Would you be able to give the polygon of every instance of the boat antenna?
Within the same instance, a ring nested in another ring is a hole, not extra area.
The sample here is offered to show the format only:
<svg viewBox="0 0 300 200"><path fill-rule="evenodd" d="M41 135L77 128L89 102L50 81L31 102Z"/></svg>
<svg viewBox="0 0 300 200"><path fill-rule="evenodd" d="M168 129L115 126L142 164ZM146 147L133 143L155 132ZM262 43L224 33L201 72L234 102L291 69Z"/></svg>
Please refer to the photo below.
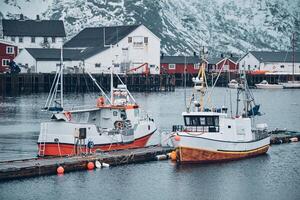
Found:
<svg viewBox="0 0 300 200"><path fill-rule="evenodd" d="M186 56L184 56L184 61L185 65L184 66L184 98L185 108L187 108L186 95L186 72L187 68L186 63L187 65L186 60Z"/></svg>

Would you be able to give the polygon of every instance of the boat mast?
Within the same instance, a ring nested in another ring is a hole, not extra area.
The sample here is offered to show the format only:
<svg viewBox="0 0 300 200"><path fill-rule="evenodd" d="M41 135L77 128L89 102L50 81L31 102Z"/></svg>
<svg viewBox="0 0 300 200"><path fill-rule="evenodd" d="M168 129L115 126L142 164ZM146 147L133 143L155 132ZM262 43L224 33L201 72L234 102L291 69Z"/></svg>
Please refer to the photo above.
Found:
<svg viewBox="0 0 300 200"><path fill-rule="evenodd" d="M205 88L206 90L205 81L206 83L205 78L206 80L205 73L205 69L204 62L203 62L205 58L205 48L204 45L202 50L200 62L201 64L201 70L200 68L201 76L199 72L198 78L200 78L201 87L200 92L200 111L203 112L204 108L204 104Z"/></svg>
<svg viewBox="0 0 300 200"><path fill-rule="evenodd" d="M292 81L296 80L294 78L294 72L295 58L295 33L293 33L292 36L292 52L293 50L292 59L292 68L293 66L292 75Z"/></svg>
<svg viewBox="0 0 300 200"><path fill-rule="evenodd" d="M61 72L60 80L61 84L60 85L60 98L61 108L65 107L64 106L63 103L64 105L63 98L63 46L61 47L61 51L60 66L60 74Z"/></svg>
<svg viewBox="0 0 300 200"><path fill-rule="evenodd" d="M110 70L111 74L111 89L110 87L111 91L111 102L113 105L113 61L112 59L111 72ZM112 54L112 43L110 46L111 56Z"/></svg>

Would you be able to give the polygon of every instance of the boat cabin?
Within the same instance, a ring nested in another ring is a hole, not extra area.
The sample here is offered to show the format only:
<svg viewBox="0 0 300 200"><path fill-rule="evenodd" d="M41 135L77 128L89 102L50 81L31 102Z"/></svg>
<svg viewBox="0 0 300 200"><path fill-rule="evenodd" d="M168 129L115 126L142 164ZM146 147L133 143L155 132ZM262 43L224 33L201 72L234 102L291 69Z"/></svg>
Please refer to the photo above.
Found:
<svg viewBox="0 0 300 200"><path fill-rule="evenodd" d="M225 113L215 112L190 112L188 113L183 113L184 120L184 124L185 128L184 129L185 131L194 132L219 132L220 128L220 124L219 123L220 117L226 116L226 114Z"/></svg>

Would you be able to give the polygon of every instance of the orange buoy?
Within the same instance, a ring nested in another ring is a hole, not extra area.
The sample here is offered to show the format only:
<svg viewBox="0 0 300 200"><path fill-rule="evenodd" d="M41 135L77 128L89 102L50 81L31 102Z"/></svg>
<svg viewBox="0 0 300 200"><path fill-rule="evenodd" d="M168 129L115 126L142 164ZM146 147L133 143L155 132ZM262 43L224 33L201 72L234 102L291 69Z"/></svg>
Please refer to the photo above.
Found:
<svg viewBox="0 0 300 200"><path fill-rule="evenodd" d="M180 139L181 139L179 135L176 135L175 137L175 141L180 141Z"/></svg>
<svg viewBox="0 0 300 200"><path fill-rule="evenodd" d="M61 166L60 165L57 169L57 174L63 174L64 172L64 168Z"/></svg>
<svg viewBox="0 0 300 200"><path fill-rule="evenodd" d="M177 155L176 156L176 151L172 151L170 155L172 161L176 161Z"/></svg>
<svg viewBox="0 0 300 200"><path fill-rule="evenodd" d="M88 170L93 170L95 166L93 162L88 162L87 167Z"/></svg>

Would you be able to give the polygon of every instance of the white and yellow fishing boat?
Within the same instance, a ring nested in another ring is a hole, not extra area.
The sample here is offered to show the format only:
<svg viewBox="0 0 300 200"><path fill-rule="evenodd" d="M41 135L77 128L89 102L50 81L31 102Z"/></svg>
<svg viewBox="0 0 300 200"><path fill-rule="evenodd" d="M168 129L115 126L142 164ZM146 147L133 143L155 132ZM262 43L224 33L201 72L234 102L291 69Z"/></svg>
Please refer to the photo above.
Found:
<svg viewBox="0 0 300 200"><path fill-rule="evenodd" d="M240 159L260 155L267 152L270 144L270 138L268 134L266 124L257 124L254 128L253 117L258 114L259 106L254 104L254 100L251 94L245 77L241 77L241 86L237 88L237 106L236 115L229 114L226 107L217 108L215 107L208 107L210 96L206 99L207 89L207 83L205 73L205 67L202 63L198 76L193 78L194 88L190 102L186 110L182 115L184 121L184 125L177 125L173 126L173 131L172 140L176 148L176 160L180 163L189 163L210 162L232 160ZM239 112L238 106L242 101L244 108Z"/></svg>

